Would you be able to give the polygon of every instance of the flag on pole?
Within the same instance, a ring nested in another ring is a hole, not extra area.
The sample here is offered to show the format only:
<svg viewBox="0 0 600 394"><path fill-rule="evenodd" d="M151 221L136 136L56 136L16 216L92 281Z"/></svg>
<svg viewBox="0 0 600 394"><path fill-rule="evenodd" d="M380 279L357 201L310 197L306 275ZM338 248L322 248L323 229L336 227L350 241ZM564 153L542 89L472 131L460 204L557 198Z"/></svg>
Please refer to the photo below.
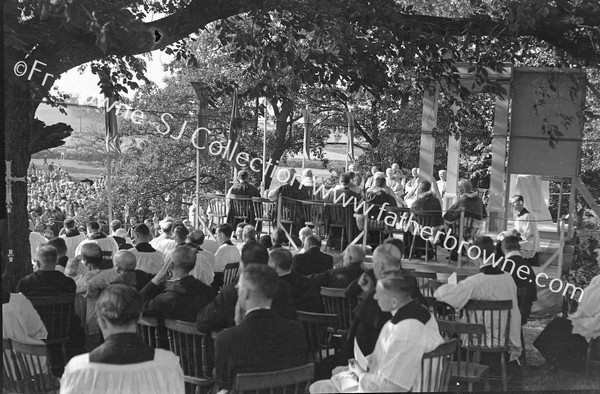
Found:
<svg viewBox="0 0 600 394"><path fill-rule="evenodd" d="M311 133L310 126L312 125L312 121L310 112L308 104L307 104L305 109L302 109L302 114L304 121L304 134L303 153L304 157L309 160L311 159L310 154L310 139Z"/></svg>
<svg viewBox="0 0 600 394"><path fill-rule="evenodd" d="M209 143L208 138L208 106L209 102L208 91L208 85L203 82L193 81L191 84L198 98L198 114L197 127L203 129L198 131L196 143L197 147L204 149L198 149L199 157L207 164L209 160L208 147Z"/></svg>
<svg viewBox="0 0 600 394"><path fill-rule="evenodd" d="M117 110L114 103L115 101L114 97L110 96L105 102L105 117L106 139L106 149L108 154L114 154L119 155L121 154L120 143L120 136L118 132L117 118L116 115Z"/></svg>
<svg viewBox="0 0 600 394"><path fill-rule="evenodd" d="M354 154L354 147L353 138L354 134L355 122L354 114L350 110L346 112L348 122L347 151L348 156L349 160L353 161L354 162L355 161Z"/></svg>
<svg viewBox="0 0 600 394"><path fill-rule="evenodd" d="M233 102L230 123L228 136L227 153L227 157L229 161L234 161L238 150L238 138L242 128L241 120L239 112L238 101L238 91L237 86L234 90L233 98Z"/></svg>

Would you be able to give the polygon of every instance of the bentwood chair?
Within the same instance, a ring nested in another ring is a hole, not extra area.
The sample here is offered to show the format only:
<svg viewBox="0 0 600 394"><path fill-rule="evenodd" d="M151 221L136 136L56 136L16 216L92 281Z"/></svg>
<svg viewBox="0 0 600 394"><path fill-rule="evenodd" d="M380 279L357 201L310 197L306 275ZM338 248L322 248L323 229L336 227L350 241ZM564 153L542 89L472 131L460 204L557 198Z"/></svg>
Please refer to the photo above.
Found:
<svg viewBox="0 0 600 394"><path fill-rule="evenodd" d="M479 346L485 333L485 326L482 324L451 322L446 320L437 320L438 326L443 336L448 339L457 339L459 343L453 359L450 364L450 370L451 380L461 382L467 382L469 392L473 392L473 384L480 381L484 381L486 386L489 386L489 366L479 364L481 350Z"/></svg>
<svg viewBox="0 0 600 394"><path fill-rule="evenodd" d="M150 317L142 316L138 321L137 328L138 334L146 344L154 348L168 349L168 342L164 325L157 317Z"/></svg>
<svg viewBox="0 0 600 394"><path fill-rule="evenodd" d="M186 384L186 393L189 386L195 387L195 393L199 394L203 388L207 388L213 384L212 374L212 370L214 366L214 348L211 336L206 335L198 331L195 323L166 319L165 324L170 350L178 356L182 367Z"/></svg>
<svg viewBox="0 0 600 394"><path fill-rule="evenodd" d="M328 314L336 315L338 320L336 325L330 328L331 331L338 335L345 335L351 324L351 313L350 300L346 297L344 289L321 287L321 295L324 303L325 311Z"/></svg>
<svg viewBox="0 0 600 394"><path fill-rule="evenodd" d="M29 393L56 393L60 385L58 380L50 374L46 365L48 358L48 350L46 345L36 344L27 344L15 340L11 340L12 346L23 381L24 392Z"/></svg>
<svg viewBox="0 0 600 394"><path fill-rule="evenodd" d="M421 363L421 385L413 392L447 392L450 378L450 358L455 352L457 348L457 340L451 340L440 345L434 350L424 354Z"/></svg>
<svg viewBox="0 0 600 394"><path fill-rule="evenodd" d="M48 336L45 342L51 349L52 368L60 370L66 363L67 359L67 345L71 340L70 333L74 310L75 293L70 295L47 297L27 297L35 308L48 332ZM53 349L59 350L57 353Z"/></svg>
<svg viewBox="0 0 600 394"><path fill-rule="evenodd" d="M312 226L315 230L315 234L320 237L324 236L325 231L324 227L325 227L324 215L325 201L312 200L310 201L303 201L302 205L305 221L305 226Z"/></svg>
<svg viewBox="0 0 600 394"><path fill-rule="evenodd" d="M429 272L413 272L413 275L416 277L418 286L424 296L433 296L434 290L429 286L429 282L433 280L434 282L437 278L437 274Z"/></svg>
<svg viewBox="0 0 600 394"><path fill-rule="evenodd" d="M235 282L238 275L239 267L239 262L235 262L237 263L230 263L226 264L226 265L223 272L223 286L227 286L227 285Z"/></svg>
<svg viewBox="0 0 600 394"><path fill-rule="evenodd" d="M3 392L12 393L24 391L22 374L21 374L15 354L12 348L12 342L8 339L3 339Z"/></svg>
<svg viewBox="0 0 600 394"><path fill-rule="evenodd" d="M508 385L506 354L510 351L510 334L511 311L513 306L511 300L491 301L469 300L462 310L468 324L469 323L484 324L486 331L481 342L476 345L480 348L481 353L499 353L501 358L502 381L503 390L507 391Z"/></svg>
<svg viewBox="0 0 600 394"><path fill-rule="evenodd" d="M591 339L588 345L586 356L586 374L590 375L593 370L597 373L600 371L600 337L595 338ZM592 369L593 365L596 367Z"/></svg>
<svg viewBox="0 0 600 394"><path fill-rule="evenodd" d="M257 197L253 197L252 202L254 210L256 225L257 223L257 231L260 222L261 229L261 233L265 228L268 229L267 234L271 234L272 224L272 216L274 212L276 203L267 199ZM267 226L264 226L266 222Z"/></svg>
<svg viewBox="0 0 600 394"><path fill-rule="evenodd" d="M236 393L241 394L251 393L260 394L271 394L276 393L303 394L308 392L308 389L314 376L314 364L310 363L302 366L279 371L259 373L237 373L234 389Z"/></svg>
<svg viewBox="0 0 600 394"><path fill-rule="evenodd" d="M211 193L205 195L208 201L207 214L209 221L209 229L221 224L225 223L227 219L227 209L226 205L225 196Z"/></svg>
<svg viewBox="0 0 600 394"><path fill-rule="evenodd" d="M327 203L324 210L324 214L327 231L327 240L325 246L325 251L332 244L333 240L332 235L335 229L339 229L341 234L340 237L340 252L342 252L347 241L348 226L347 209L341 204L335 204Z"/></svg>
<svg viewBox="0 0 600 394"><path fill-rule="evenodd" d="M319 362L323 360L324 358L334 354L334 350L331 344L331 334L328 330L329 327L336 327L338 323L338 317L334 314L326 314L301 311L297 311L298 319L303 325L306 336L310 354L309 357L312 361Z"/></svg>

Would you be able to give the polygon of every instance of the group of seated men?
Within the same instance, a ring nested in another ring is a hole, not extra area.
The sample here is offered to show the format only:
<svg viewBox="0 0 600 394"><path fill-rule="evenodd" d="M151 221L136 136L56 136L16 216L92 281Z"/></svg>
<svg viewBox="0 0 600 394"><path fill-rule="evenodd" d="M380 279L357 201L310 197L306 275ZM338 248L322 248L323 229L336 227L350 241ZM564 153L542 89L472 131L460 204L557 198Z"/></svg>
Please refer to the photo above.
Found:
<svg viewBox="0 0 600 394"><path fill-rule="evenodd" d="M114 238L100 232L96 222L88 223L88 235L78 243L70 239L80 236L68 219L66 237L52 239L37 251L37 272L19 281L17 291L30 296L80 293L86 297L85 319L86 349L91 350L106 342L106 331L101 322L98 302L103 290L118 282L134 287L141 297L141 313L152 316L195 322L200 331L206 333L225 331L218 335L215 343L216 381L219 388L230 389L237 372L254 372L302 364L307 349L297 324L288 321L296 319L296 311L324 312L319 293L320 287L346 288L349 296L362 299L354 311L354 319L340 354L351 357L354 339L364 354L371 354L369 371L352 370L365 390L409 390L419 386L415 370L416 360L440 343L437 327L426 309L416 307L415 300L424 301L411 275L401 271L403 244L393 237L376 248L373 257L373 272L363 272L361 265L365 258L365 249L352 245L345 249L341 266L334 268L332 256L321 252L321 239L309 234L303 240L303 252L294 256L282 246L284 239L281 228L274 231L269 249L256 240L256 232L251 225L244 226L236 246L232 240L233 229L227 223L216 228L216 242L208 242L201 231L191 231L168 220L161 222L162 234L153 240L145 223L135 227L131 244L114 249ZM482 257L481 273L455 285L441 286L435 297L459 309L471 298L514 300L510 336L512 357L518 357L521 348L520 321L526 321L536 290L527 279L518 281L489 266ZM505 256L518 264L528 264L519 259L519 237L507 234L502 243ZM229 263L239 263L240 281L223 286L223 271ZM403 348L406 344L393 342L399 333L418 336L419 350ZM424 209L423 200L431 199L422 181L416 209ZM493 240L485 238L477 245L489 254L493 253ZM71 355L81 353L84 346L81 340L73 340ZM406 354L413 358L392 356L394 363L384 363L391 354ZM403 320L415 320L425 327L406 324ZM265 351L264 343L273 343L279 350L269 347ZM72 334L77 335L75 327L79 322L74 318ZM410 364L405 375L396 373Z"/></svg>

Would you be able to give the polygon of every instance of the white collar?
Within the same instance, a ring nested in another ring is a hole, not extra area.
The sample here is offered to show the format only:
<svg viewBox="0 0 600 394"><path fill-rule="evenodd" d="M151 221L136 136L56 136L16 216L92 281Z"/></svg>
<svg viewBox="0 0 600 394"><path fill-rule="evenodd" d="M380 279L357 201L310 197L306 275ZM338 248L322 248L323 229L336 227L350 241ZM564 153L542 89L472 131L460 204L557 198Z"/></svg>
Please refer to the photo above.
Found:
<svg viewBox="0 0 600 394"><path fill-rule="evenodd" d="M509 252L505 255L505 259L507 259L511 257L516 255L521 256L520 251L516 250L514 250Z"/></svg>
<svg viewBox="0 0 600 394"><path fill-rule="evenodd" d="M251 312L256 310L260 310L265 309L269 310L271 309L270 305L269 307L258 307L252 308L245 312L245 315L247 315Z"/></svg>

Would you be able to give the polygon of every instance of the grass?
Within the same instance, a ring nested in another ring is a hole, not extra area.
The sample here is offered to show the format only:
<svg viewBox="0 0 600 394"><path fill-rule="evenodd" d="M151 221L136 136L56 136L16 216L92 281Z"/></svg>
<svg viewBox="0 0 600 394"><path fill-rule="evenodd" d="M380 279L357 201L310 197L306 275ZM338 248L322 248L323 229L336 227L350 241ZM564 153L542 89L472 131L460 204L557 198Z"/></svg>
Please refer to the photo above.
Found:
<svg viewBox="0 0 600 394"><path fill-rule="evenodd" d="M523 389L526 391L558 390L566 392L571 392L583 390L588 390L592 392L600 392L600 373L587 377L583 371L576 373L570 372L554 368L544 365L545 360L541 354L533 347L533 343L538 336L552 319L530 320L524 327L525 346L527 357L527 365L522 368L523 384Z"/></svg>

